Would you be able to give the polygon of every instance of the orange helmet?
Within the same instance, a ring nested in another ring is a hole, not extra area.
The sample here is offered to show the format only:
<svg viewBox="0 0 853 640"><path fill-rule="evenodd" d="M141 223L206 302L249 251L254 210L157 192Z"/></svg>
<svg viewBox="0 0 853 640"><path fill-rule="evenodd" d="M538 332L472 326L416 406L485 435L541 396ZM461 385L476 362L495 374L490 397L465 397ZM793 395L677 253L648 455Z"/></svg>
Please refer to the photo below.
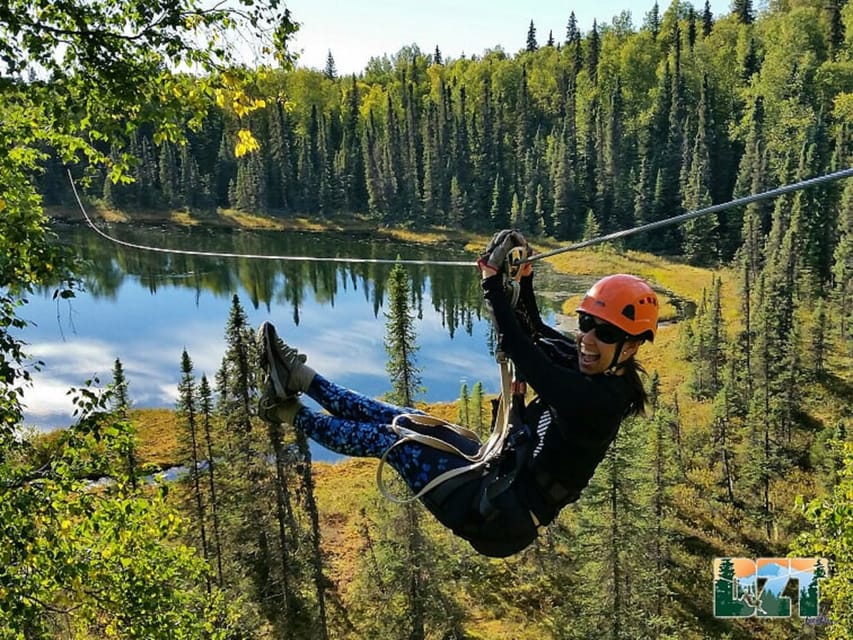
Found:
<svg viewBox="0 0 853 640"><path fill-rule="evenodd" d="M616 326L631 336L640 337L652 342L655 336L659 312L657 296L648 284L636 276L624 274L606 276L594 284L587 292L577 310L599 318Z"/></svg>

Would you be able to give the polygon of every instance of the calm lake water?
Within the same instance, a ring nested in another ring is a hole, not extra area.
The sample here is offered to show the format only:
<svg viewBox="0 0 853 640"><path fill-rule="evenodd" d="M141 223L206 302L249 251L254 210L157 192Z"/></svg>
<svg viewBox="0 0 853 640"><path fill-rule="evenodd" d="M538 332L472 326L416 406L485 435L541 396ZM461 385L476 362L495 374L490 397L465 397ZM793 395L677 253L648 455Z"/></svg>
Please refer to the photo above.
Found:
<svg viewBox="0 0 853 640"><path fill-rule="evenodd" d="M205 372L212 382L225 350L224 332L233 294L237 293L253 327L270 319L287 341L306 352L313 367L328 378L374 397L389 391L384 344L389 264L373 264L205 258L147 252L116 246L81 225L56 227L57 233L87 262L81 275L86 289L72 300L53 300L50 288L34 296L20 314L36 324L23 332L31 355L45 364L25 393L26 423L42 429L66 426L74 421L68 389L93 376L109 383L115 358L122 359L133 407L175 407L182 349L187 348L198 376ZM471 267L406 265L412 284L418 350L417 362L425 389L419 398L430 402L457 399L462 383L482 382L488 394L498 390L498 373L490 347L490 325L483 308L473 255L458 251L404 244L378 238L287 232L212 231L130 227L120 224L109 231L125 241L160 247L247 254L470 261ZM551 317L563 296L585 290L589 281L557 278L546 266L538 269L537 282L544 314Z"/></svg>

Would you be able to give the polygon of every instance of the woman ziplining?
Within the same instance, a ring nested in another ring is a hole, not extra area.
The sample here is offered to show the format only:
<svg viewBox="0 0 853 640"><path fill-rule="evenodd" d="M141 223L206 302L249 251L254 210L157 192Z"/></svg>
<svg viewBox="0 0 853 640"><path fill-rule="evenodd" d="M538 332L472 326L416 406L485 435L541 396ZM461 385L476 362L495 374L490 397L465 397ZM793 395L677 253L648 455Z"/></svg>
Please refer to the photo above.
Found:
<svg viewBox="0 0 853 640"><path fill-rule="evenodd" d="M386 459L435 517L484 556L503 557L517 553L534 541L540 527L549 524L564 506L577 500L614 439L623 418L643 411L646 397L635 357L642 343L655 339L659 301L649 285L634 276L619 274L600 279L587 292L577 310L579 330L575 341L543 323L535 300L530 247L519 231L505 230L495 235L478 262L485 299L492 311L499 339L498 349L511 361L516 377L502 392L510 410L498 427L504 432L495 448L487 453L472 432L437 420L420 411L383 403L337 385L308 367L306 356L281 340L270 322L257 331L265 379L258 415L266 421L291 425L322 445L343 455ZM513 255L518 271L517 303L513 306L504 283ZM302 392L319 403L329 414L313 412L298 401ZM526 384L536 393L534 399L525 405Z"/></svg>

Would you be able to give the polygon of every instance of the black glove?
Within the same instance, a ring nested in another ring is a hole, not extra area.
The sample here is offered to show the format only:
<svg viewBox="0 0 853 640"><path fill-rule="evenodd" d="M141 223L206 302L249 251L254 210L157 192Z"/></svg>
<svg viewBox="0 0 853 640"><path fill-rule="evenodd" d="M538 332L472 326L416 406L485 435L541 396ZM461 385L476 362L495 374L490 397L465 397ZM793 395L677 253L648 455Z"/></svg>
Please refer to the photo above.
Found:
<svg viewBox="0 0 853 640"><path fill-rule="evenodd" d="M505 229L495 234L492 238L486 249L481 255L478 261L478 267L485 278L501 271L504 267L507 256L512 249L517 246L526 247L526 241L521 233L515 230Z"/></svg>

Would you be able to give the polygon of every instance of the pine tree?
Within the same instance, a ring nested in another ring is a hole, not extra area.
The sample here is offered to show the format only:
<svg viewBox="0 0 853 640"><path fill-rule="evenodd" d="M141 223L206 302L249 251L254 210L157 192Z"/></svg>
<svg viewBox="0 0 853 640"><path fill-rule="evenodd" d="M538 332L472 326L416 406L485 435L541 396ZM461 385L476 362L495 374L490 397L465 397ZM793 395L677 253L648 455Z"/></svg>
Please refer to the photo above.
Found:
<svg viewBox="0 0 853 640"><path fill-rule="evenodd" d="M180 206L181 202L179 195L180 191L178 169L174 148L172 144L164 141L160 144L159 153L159 177L160 189L162 196L162 204L168 208Z"/></svg>
<svg viewBox="0 0 853 640"><path fill-rule="evenodd" d="M712 204L710 190L713 178L711 174L709 133L712 129L708 79L704 76L698 109L698 119L697 130L693 146L687 184L683 196L683 208L688 212L708 207ZM707 265L712 263L717 259L718 253L715 245L717 225L716 214L706 214L690 220L685 224L683 249L686 259L693 264Z"/></svg>
<svg viewBox="0 0 853 640"><path fill-rule="evenodd" d="M494 182L490 212L490 218L492 226L499 229L507 228L510 224L510 216L505 203L505 195L502 186L501 175L496 175Z"/></svg>
<svg viewBox="0 0 853 640"><path fill-rule="evenodd" d="M206 528L206 517L200 482L201 459L199 453L197 397L195 381L192 362L185 348L182 353L181 364L182 377L178 387L179 398L178 403L178 411L183 420L189 440L186 463L189 470L189 476L192 487L191 491L195 506L195 513L203 557L206 562L210 562ZM210 594L211 585L208 575L207 580L207 590Z"/></svg>
<svg viewBox="0 0 853 640"><path fill-rule="evenodd" d="M735 15L740 23L745 25L752 24L755 18L754 12L752 4L752 0L733 0L732 9L733 14Z"/></svg>
<svg viewBox="0 0 853 640"><path fill-rule="evenodd" d="M526 43L526 51L531 52L535 52L538 48L538 44L536 38L536 31L533 20L531 20L529 26L527 34Z"/></svg>
<svg viewBox="0 0 853 640"><path fill-rule="evenodd" d="M199 386L199 408L204 436L208 471L207 470L208 482L209 500L213 521L213 550L216 554L218 585L221 589L224 585L222 559L221 533L219 515L219 501L217 497L216 483L217 478L212 436L213 404L212 392L207 378L203 373Z"/></svg>
<svg viewBox="0 0 853 640"><path fill-rule="evenodd" d="M582 37L579 29L574 11L572 11L567 24L566 40L565 44L572 57L571 77L574 79L583 67L583 62Z"/></svg>
<svg viewBox="0 0 853 640"><path fill-rule="evenodd" d="M714 22L710 4L710 0L705 0L702 16L702 29L703 37L708 37L712 31Z"/></svg>
<svg viewBox="0 0 853 640"><path fill-rule="evenodd" d="M362 147L362 136L360 132L360 118L361 97L357 80L353 73L350 89L346 96L346 108L343 115L343 137L344 169L342 179L346 197L346 204L350 211L356 212L364 210L367 205L367 192L365 180L364 154Z"/></svg>
<svg viewBox="0 0 853 640"><path fill-rule="evenodd" d="M645 16L643 27L651 33L654 39L656 39L660 31L661 22L660 15L659 5L656 0L651 10Z"/></svg>
<svg viewBox="0 0 853 640"><path fill-rule="evenodd" d="M589 240L598 237L601 233L601 228L592 209L589 209L585 220L582 239L585 240Z"/></svg>
<svg viewBox="0 0 853 640"><path fill-rule="evenodd" d="M471 423L469 410L470 408L470 398L467 383L463 382L461 387L459 396L457 402L457 424L466 428L470 428Z"/></svg>
<svg viewBox="0 0 853 640"><path fill-rule="evenodd" d="M389 401L406 407L413 406L415 397L421 390L420 372L416 365L417 346L414 319L409 302L410 292L410 280L405 268L398 264L391 269L388 282L388 311L386 315L386 331L385 348L389 358L386 368L392 381L392 390L387 396Z"/></svg>
<svg viewBox="0 0 853 640"><path fill-rule="evenodd" d="M119 416L127 421L127 416L131 403L128 392L128 383L121 360L116 358L114 362L112 388L114 392L114 406ZM124 456L127 466L127 475L134 490L138 485L138 462L133 427L129 427L130 435L124 446Z"/></svg>
<svg viewBox="0 0 853 640"><path fill-rule="evenodd" d="M435 50L433 57L433 64L441 65L443 64L442 60L442 56L438 45L436 45Z"/></svg>
<svg viewBox="0 0 853 640"><path fill-rule="evenodd" d="M469 411L470 423L470 428L478 434L483 440L486 436L485 432L487 425L484 413L484 398L482 382L478 381L473 385L470 397L470 407Z"/></svg>
<svg viewBox="0 0 853 640"><path fill-rule="evenodd" d="M853 180L848 179L845 185L838 215L837 243L834 251L832 273L833 279L832 296L839 313L839 326L842 344L853 345L851 333L853 325L849 320L853 311Z"/></svg>
<svg viewBox="0 0 853 640"><path fill-rule="evenodd" d="M596 19L594 20L592 30L588 36L587 45L587 51L586 58L587 70L590 80L595 84L598 79L598 67L601 43Z"/></svg>
<svg viewBox="0 0 853 640"><path fill-rule="evenodd" d="M328 50L326 61L323 73L324 77L330 80L337 80L337 72L334 58L332 54L331 50Z"/></svg>

